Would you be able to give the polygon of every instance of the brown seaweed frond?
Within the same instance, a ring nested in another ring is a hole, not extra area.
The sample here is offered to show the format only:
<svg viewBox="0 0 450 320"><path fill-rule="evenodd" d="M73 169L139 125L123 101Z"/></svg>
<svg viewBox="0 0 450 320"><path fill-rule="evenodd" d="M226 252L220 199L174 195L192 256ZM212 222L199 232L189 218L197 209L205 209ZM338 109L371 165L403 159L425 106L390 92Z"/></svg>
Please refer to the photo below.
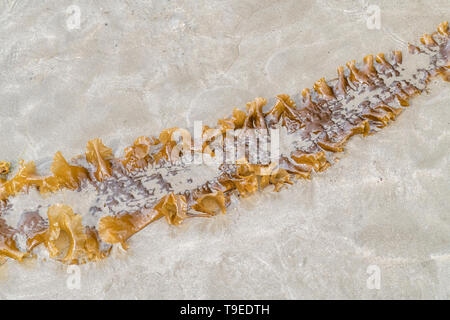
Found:
<svg viewBox="0 0 450 320"><path fill-rule="evenodd" d="M333 153L342 152L349 138L358 134L366 136L390 124L409 104L409 99L423 92L406 81L394 81L387 87L381 78L398 76L401 70L403 58L401 50L388 54L366 55L359 64L354 60L337 69L337 78L328 82L323 78L314 83L313 89L302 89L298 104L289 95L279 94L275 103L266 113L263 108L268 102L263 98L258 98L246 104L246 111L235 108L230 117L218 120L216 128L203 126L201 152L214 157L217 150L214 144L227 130L239 130L242 135L254 128L269 133L271 129L281 126L300 139L310 139L312 146L308 151L297 149L287 154L282 154L277 161L270 164L251 164L247 155L232 164L230 170L221 170L218 177L182 194L170 192L138 211L102 217L99 221L97 229L83 226L81 215L75 214L70 207L60 204L49 207L47 222L37 214L29 217L29 225L17 230L10 227L0 216L0 261L6 257L21 260L30 254L32 249L40 244L44 244L51 257L66 263L80 263L100 259L108 255L112 244L119 244L126 248L128 239L154 221L163 217L170 225L179 225L189 217L211 217L220 212L225 213L232 194L244 198L270 186L277 191L299 179L310 179L313 172L322 172L331 166ZM125 149L123 157L114 160L112 149L105 146L99 138L87 143L86 159L94 168L93 176L100 182L113 176L113 163L120 163L127 173L147 168L150 164L163 164L167 161L175 161L186 152L192 152L192 138L188 132L179 128L170 128L162 131L158 137L138 137L132 146ZM88 168L70 165L58 151L51 167L52 176L41 176L37 174L34 162L22 163L16 175L9 180L0 180L0 200L6 201L10 197L34 187L42 193L54 192L63 188L74 189L82 187L82 181L90 178ZM424 35L417 46L410 45L408 50L412 54L438 55L447 64L439 66L432 65L424 80L425 84L434 76L439 76L448 81L450 76L450 52L448 22L439 25L436 32ZM377 102L352 100L358 95L364 95L378 86L389 90L389 97ZM27 251L19 250L14 237L19 232L27 236ZM346 104L354 104L356 116L351 117L341 110ZM0 174L7 174L10 166L1 161ZM332 119L332 115L339 108L341 118ZM340 124L333 130L325 130L334 124L333 119ZM104 248L101 243L110 245Z"/></svg>
<svg viewBox="0 0 450 320"><path fill-rule="evenodd" d="M95 178L99 181L103 181L106 177L110 177L112 173L111 165L110 161L113 155L112 149L104 145L101 140L102 139L95 139L91 140L87 143L86 150L86 160L97 168L95 174Z"/></svg>

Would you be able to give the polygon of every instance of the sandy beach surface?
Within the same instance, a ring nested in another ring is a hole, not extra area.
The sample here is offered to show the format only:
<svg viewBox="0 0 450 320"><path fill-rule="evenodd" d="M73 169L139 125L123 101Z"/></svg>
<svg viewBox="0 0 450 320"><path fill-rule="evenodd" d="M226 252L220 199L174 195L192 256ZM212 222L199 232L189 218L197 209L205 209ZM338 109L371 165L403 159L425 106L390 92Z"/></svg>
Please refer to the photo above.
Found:
<svg viewBox="0 0 450 320"><path fill-rule="evenodd" d="M337 67L353 59L360 60L366 55L406 48L408 42L417 42L422 34L433 32L441 22L450 20L450 2L446 0L424 1L251 0L119 1L9 1L0 3L0 161L35 160L44 167L58 150L68 159L83 152L87 141L98 136L118 154L138 136L155 134L168 127L189 127L196 119L210 125L257 96L272 98L279 93L296 94L322 77L334 79ZM57 262L31 259L23 263L9 261L0 266L0 299L122 299L300 299L305 298L386 299L391 298L450 299L450 107L450 84L437 79L430 84L429 91L412 100L411 107L389 126L373 136L352 138L339 162L323 173L314 175L312 181L300 181L279 193L265 192L240 202L226 214L209 219L190 219L177 228L158 220L133 237L128 252L117 251L105 261L83 265L75 270ZM380 10L379 30L366 21L374 9ZM71 286L73 272L79 272L80 286Z"/></svg>

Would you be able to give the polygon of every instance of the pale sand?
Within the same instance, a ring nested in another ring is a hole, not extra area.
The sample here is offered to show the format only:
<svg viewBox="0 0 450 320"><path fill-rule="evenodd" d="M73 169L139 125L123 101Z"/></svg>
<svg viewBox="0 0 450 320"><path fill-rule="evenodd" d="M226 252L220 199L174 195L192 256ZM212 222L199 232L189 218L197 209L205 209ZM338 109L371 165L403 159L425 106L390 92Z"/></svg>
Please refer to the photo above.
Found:
<svg viewBox="0 0 450 320"><path fill-rule="evenodd" d="M337 67L352 59L361 59L366 54L405 48L407 41L416 42L421 34L433 31L440 22L450 19L450 4L446 1L380 1L382 30L368 30L361 14L360 1L291 1L185 1L183 5L153 0L153 5L81 4L81 29L67 30L65 11L72 1L41 4L11 1L0 5L2 47L0 51L0 134L1 160L22 159L48 161L58 149L68 158L81 152L89 138L100 137L118 152L140 135L157 133L163 128L175 126L185 127L200 119L212 122L257 96L271 98L279 93L295 94L323 76L333 79ZM189 220L178 229L157 221L131 239L129 252L111 257L101 263L81 266L81 290L70 290L66 284L66 267L54 262L30 261L23 265L11 261L0 267L0 298L375 298L450 298L450 209L448 201L450 187L449 84L436 80L430 92L412 100L412 105L391 126L368 138L353 137L340 162L310 182L302 181L278 194L265 193L241 202L226 215L208 219ZM367 289L367 267L376 265L381 273L381 288L376 290Z"/></svg>

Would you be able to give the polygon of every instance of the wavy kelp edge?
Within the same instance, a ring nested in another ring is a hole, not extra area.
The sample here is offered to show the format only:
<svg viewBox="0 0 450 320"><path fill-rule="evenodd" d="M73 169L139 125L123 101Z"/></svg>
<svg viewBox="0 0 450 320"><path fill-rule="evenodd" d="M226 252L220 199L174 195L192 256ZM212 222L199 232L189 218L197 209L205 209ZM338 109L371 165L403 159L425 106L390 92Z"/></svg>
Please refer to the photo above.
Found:
<svg viewBox="0 0 450 320"><path fill-rule="evenodd" d="M215 183L206 183L192 190L176 194L172 192L164 196L152 207L124 214L102 217L97 228L83 226L81 215L74 213L69 206L57 204L48 208L48 220L43 223L35 223L33 228L21 231L26 235L26 252L19 250L15 238L18 231L8 225L0 215L0 262L10 258L21 261L32 254L32 250L42 243L48 251L49 257L68 264L75 264L99 260L109 255L112 244L119 244L126 249L129 238L152 222L163 217L170 224L177 225L192 217L211 217L220 212L225 213L233 193L245 198L272 185L277 192L284 186L293 183L295 179L310 179L311 173L325 171L332 164L327 158L327 153L341 152L350 137L357 134L368 135L385 126L399 115L403 109L409 105L408 100L424 91L405 81L407 85L397 85L393 90L391 99L373 107L363 108L357 121L347 123L342 130L333 137L325 134L319 139L311 152L297 150L286 156L281 156L277 166L250 164L246 158L234 164L234 170L221 172ZM331 82L321 79L314 84L313 90L305 89L301 92L300 107L287 95L279 95L276 104L267 112L262 111L267 102L263 97L248 103L246 112L236 108L229 118L220 119L214 129L223 134L228 130L267 129L280 124L293 133L307 127L307 132L320 132L320 127L311 118L327 115L323 108L331 104L350 103L345 100L350 90L359 93L357 88L376 86L378 73L395 74L403 59L401 51L394 51L390 60L381 53L375 56L367 55L361 64L351 61L337 69L338 77ZM91 168L69 164L60 152L55 154L50 176L37 175L34 162L22 163L16 175L9 180L0 180L0 200L7 204L8 198L35 188L41 193L55 192L62 189L79 190L84 180L102 181L111 177L115 166L129 173L137 172L155 164L171 161L173 156L180 153L176 139L173 135L179 128L171 128L162 131L158 137L139 137L132 146L125 149L122 158L113 158L112 150L104 145L99 138L87 142L85 158ZM440 76L449 82L449 64L448 22L439 25L437 31L430 35L426 34L420 38L421 46L409 45L409 53L416 54L428 52L430 56L440 50L440 55L446 59L445 63L428 71L424 80L427 84L431 77ZM0 178L8 174L10 169L9 163L0 162ZM209 147L212 140L205 139L201 152L212 155L214 151ZM445 37L445 46L439 44L436 37ZM203 126L203 133L207 134L209 127Z"/></svg>

